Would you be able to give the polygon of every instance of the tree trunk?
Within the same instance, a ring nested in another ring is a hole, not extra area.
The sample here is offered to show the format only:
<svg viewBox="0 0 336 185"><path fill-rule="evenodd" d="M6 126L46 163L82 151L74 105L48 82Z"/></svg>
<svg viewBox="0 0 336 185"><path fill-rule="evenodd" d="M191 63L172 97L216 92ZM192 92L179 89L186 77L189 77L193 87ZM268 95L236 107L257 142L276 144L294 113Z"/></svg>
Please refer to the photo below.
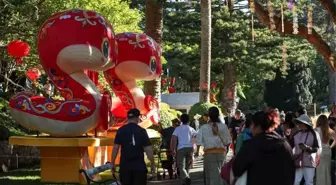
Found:
<svg viewBox="0 0 336 185"><path fill-rule="evenodd" d="M328 71L329 85L329 102L330 104L335 103L336 103L336 72L330 67L328 67Z"/></svg>
<svg viewBox="0 0 336 185"><path fill-rule="evenodd" d="M211 63L211 0L201 0L201 53L200 74L200 102L210 102L210 85Z"/></svg>
<svg viewBox="0 0 336 185"><path fill-rule="evenodd" d="M237 68L236 64L233 62L228 62L230 63L225 63L223 67L224 75L224 85L222 91L221 97L221 101L222 109L223 113L229 113L230 111L231 115L236 110L237 106L237 73L236 75ZM230 0L228 6L229 4L230 15L233 13L234 9L234 0Z"/></svg>
<svg viewBox="0 0 336 185"><path fill-rule="evenodd" d="M146 26L145 30L146 34L153 38L157 43L161 45L162 43L162 39L163 17L163 1L161 0L146 0L146 9L145 14ZM159 101L162 99L160 99L161 91L161 81L159 77L158 79L151 81L146 81L144 85L144 90L145 94L148 94L152 96Z"/></svg>
<svg viewBox="0 0 336 185"><path fill-rule="evenodd" d="M233 113L237 107L237 100L236 102L237 96L237 75L236 73L237 67L235 63L231 62L232 63L225 63L224 66L223 70L224 72L224 84L221 96L222 100L221 102L222 108L223 113L228 113L229 108L231 111L231 113Z"/></svg>

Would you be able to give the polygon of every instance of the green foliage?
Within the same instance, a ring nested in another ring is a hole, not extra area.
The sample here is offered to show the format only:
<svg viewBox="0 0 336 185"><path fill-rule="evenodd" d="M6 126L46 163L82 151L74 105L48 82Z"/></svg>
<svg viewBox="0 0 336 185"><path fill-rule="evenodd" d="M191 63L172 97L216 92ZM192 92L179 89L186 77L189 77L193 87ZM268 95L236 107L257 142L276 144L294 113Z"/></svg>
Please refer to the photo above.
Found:
<svg viewBox="0 0 336 185"><path fill-rule="evenodd" d="M144 14L136 9L130 9L128 1L118 0L102 0L98 1L84 0L74 0L70 1L62 0L53 0L48 3L56 4L60 6L59 8L64 9L80 8L83 9L93 10L98 12L108 19L112 25L116 33L125 32L140 32L141 30L139 24L142 19Z"/></svg>
<svg viewBox="0 0 336 185"><path fill-rule="evenodd" d="M312 94L315 81L312 76L312 73L310 67L315 62L316 54L308 43L289 42L287 43L289 51L288 54L287 75L283 76L279 70L277 73L276 78L272 81L267 81L266 84L265 100L269 106L283 110L290 111L296 110L303 106L305 107L308 105L312 104L313 98Z"/></svg>
<svg viewBox="0 0 336 185"><path fill-rule="evenodd" d="M312 67L312 75L316 82L316 83L311 90L314 100L315 103L327 104L329 96L329 88L328 67L325 62L322 58L321 56L318 56L315 63Z"/></svg>
<svg viewBox="0 0 336 185"><path fill-rule="evenodd" d="M0 141L3 140L7 140L10 136L19 135L25 135L29 133L30 133L30 131L19 125L14 122L12 118L9 114L9 108L8 101L2 98L0 98L0 110L1 108L0 117Z"/></svg>
<svg viewBox="0 0 336 185"><path fill-rule="evenodd" d="M203 115L206 113L208 113L208 110L209 108L214 106L217 107L219 107L214 104L210 103L197 103L193 105L189 111L189 115L190 119L194 119L194 117L197 113L198 114L202 116L199 120L201 124L205 124L203 123L207 122L203 119Z"/></svg>
<svg viewBox="0 0 336 185"><path fill-rule="evenodd" d="M178 117L182 114L180 111L176 111L175 109L171 109L169 105L161 102L160 105L160 117L162 128L166 128L171 126L171 120L172 120Z"/></svg>

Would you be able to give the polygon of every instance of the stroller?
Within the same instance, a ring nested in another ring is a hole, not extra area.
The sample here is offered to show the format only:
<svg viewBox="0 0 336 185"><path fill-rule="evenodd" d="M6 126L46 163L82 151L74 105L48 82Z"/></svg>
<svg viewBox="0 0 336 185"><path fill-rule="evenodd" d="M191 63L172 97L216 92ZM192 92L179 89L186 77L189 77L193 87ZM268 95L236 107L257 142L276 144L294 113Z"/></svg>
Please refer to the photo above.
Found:
<svg viewBox="0 0 336 185"><path fill-rule="evenodd" d="M179 176L179 173L177 168L176 157L170 154L170 152L168 149L160 148L159 152L158 153L158 163L159 165L157 167L157 178L158 180L165 179L166 173L167 171L171 179L175 178L176 180ZM162 175L160 174L158 170L160 165L163 170ZM166 158L163 157L167 156L166 157Z"/></svg>

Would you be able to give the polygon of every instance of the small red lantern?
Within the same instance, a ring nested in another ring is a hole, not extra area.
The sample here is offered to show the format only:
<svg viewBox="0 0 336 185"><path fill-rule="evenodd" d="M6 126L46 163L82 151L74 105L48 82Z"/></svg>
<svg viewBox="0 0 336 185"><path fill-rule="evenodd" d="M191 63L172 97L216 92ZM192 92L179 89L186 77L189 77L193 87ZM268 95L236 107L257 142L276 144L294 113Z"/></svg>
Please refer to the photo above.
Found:
<svg viewBox="0 0 336 185"><path fill-rule="evenodd" d="M214 90L216 87L216 83L211 83L211 86Z"/></svg>
<svg viewBox="0 0 336 185"><path fill-rule="evenodd" d="M175 91L176 90L172 87L169 87L168 90L169 93L174 93Z"/></svg>
<svg viewBox="0 0 336 185"><path fill-rule="evenodd" d="M161 86L164 86L166 83L167 82L166 79L162 78L164 79L161 79Z"/></svg>
<svg viewBox="0 0 336 185"><path fill-rule="evenodd" d="M40 79L41 73L37 68L31 68L26 71L26 75L31 81L36 82L36 81L39 77Z"/></svg>
<svg viewBox="0 0 336 185"><path fill-rule="evenodd" d="M17 65L21 65L22 63L22 58L28 55L30 51L30 47L27 43L20 40L17 40L10 42L7 47L8 54L14 57L15 57L15 61Z"/></svg>

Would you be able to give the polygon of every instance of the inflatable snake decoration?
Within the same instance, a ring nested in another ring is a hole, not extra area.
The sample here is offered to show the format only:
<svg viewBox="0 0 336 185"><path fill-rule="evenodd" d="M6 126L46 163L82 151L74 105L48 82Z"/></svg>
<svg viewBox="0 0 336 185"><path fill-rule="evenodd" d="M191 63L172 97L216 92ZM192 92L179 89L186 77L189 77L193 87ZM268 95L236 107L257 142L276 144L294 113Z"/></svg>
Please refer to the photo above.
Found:
<svg viewBox="0 0 336 185"><path fill-rule="evenodd" d="M21 92L13 96L10 100L10 108L13 119L25 127L47 133L53 136L64 137L80 136L100 126L105 130L109 129L108 122L112 113L117 128L125 122L126 117L124 113L131 108L140 106L141 112L145 115L144 122L158 117L158 104L153 98L141 96L140 89L130 84L137 79L149 80L157 78L161 73L160 49L158 45L146 35L138 34L123 34L126 35L136 35L129 38L142 38L138 40L134 39L140 47L131 48L123 44L122 34L116 37L112 26L103 16L96 12L87 10L73 9L54 14L43 24L38 35L38 49L41 65L58 91L63 96L64 100L56 100L34 95L30 92ZM105 76L115 93L121 101L111 104L111 96L106 94L101 95L97 87L84 72L85 70L96 71L105 71ZM155 59L157 67L153 72L151 62L149 58ZM136 46L129 41L129 46ZM143 107L150 107L153 109L144 109ZM152 124L142 124L146 127ZM139 99L143 100L141 104Z"/></svg>
<svg viewBox="0 0 336 185"><path fill-rule="evenodd" d="M127 111L133 108L138 108L141 112L142 116L140 125L145 128L157 123L159 120L159 104L152 96L144 95L142 89L137 86L136 79L141 80L153 80L159 77L162 73L161 54L160 46L151 38L144 34L134 33L124 33L115 35L118 45L118 59L116 66L104 72L105 77L114 92L120 99L113 99L112 111L114 124L112 129L117 129L127 121L126 116Z"/></svg>

